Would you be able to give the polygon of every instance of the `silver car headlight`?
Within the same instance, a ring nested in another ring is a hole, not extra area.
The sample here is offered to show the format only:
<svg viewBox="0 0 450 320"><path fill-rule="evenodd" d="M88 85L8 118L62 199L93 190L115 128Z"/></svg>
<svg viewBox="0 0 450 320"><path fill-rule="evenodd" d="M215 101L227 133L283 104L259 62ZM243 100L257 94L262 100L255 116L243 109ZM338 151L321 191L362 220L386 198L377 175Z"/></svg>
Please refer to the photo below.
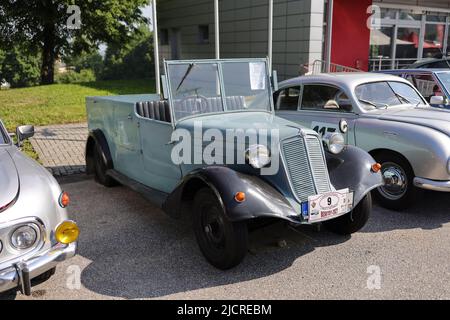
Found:
<svg viewBox="0 0 450 320"><path fill-rule="evenodd" d="M37 242L38 236L38 228L33 226L31 223L27 225L23 225L15 229L15 231L11 235L11 243L14 248L20 250L25 250L31 248Z"/></svg>
<svg viewBox="0 0 450 320"><path fill-rule="evenodd" d="M268 165L271 161L270 152L268 148L266 146L262 145L252 145L247 149L246 154L246 158L249 164L253 167L257 169L260 169Z"/></svg>
<svg viewBox="0 0 450 320"><path fill-rule="evenodd" d="M330 153L334 154L338 154L342 152L345 147L345 140L344 136L340 133L328 133L324 135L322 139L324 143L325 147Z"/></svg>

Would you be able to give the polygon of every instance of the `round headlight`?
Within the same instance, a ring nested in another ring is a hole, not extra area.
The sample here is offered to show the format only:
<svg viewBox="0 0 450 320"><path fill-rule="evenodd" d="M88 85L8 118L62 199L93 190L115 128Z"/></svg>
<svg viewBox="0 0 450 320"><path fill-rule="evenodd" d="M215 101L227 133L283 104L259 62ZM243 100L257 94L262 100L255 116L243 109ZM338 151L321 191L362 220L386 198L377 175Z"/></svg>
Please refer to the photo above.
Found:
<svg viewBox="0 0 450 320"><path fill-rule="evenodd" d="M345 139L343 135L339 133L327 133L323 138L324 143L328 151L333 154L338 154L344 150L345 146Z"/></svg>
<svg viewBox="0 0 450 320"><path fill-rule="evenodd" d="M258 169L262 168L266 166L271 162L270 153L269 149L263 145L253 145L249 147L249 148L246 152L246 157L249 164L253 167L257 169Z"/></svg>
<svg viewBox="0 0 450 320"><path fill-rule="evenodd" d="M29 249L30 248L36 243L38 235L36 229L29 225L23 225L25 226L18 227L11 235L11 243L14 248L21 250Z"/></svg>
<svg viewBox="0 0 450 320"><path fill-rule="evenodd" d="M79 233L79 229L77 225L74 221L64 221L57 227L55 233L55 237L57 241L63 244L69 244L76 241L78 239Z"/></svg>

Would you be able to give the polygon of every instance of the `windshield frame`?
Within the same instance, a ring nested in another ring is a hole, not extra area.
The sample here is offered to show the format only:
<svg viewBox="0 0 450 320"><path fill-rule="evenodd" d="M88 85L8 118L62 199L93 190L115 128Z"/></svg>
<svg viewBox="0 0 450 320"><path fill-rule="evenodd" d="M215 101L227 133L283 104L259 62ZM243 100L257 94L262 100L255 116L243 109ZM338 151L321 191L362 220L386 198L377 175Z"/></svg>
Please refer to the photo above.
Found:
<svg viewBox="0 0 450 320"><path fill-rule="evenodd" d="M11 145L11 140L7 131L1 119L0 120L0 135L3 139L5 142L3 143L1 139L0 141L0 146Z"/></svg>
<svg viewBox="0 0 450 320"><path fill-rule="evenodd" d="M177 123L189 119L213 115L229 113L252 112L260 112L274 114L274 106L272 92L273 92L272 83L270 79L269 63L267 58L252 58L250 59L213 59L191 60L175 60L165 61L164 66L165 76L167 83L166 87L168 91L166 95L168 99L170 107L173 127L175 127ZM220 86L220 95L224 111L217 112L201 113L195 114L178 119L175 116L175 112L173 102L172 104L173 98L172 85L170 77L169 67L173 65L188 65L191 64L216 64L218 69L219 82ZM253 63L251 62L263 63L265 64L266 74L266 80L267 86L266 90L268 95L269 108L264 110L264 109L259 110L255 109L246 110L242 109L236 110L228 110L226 103L226 94L223 70L223 65L229 63Z"/></svg>
<svg viewBox="0 0 450 320"><path fill-rule="evenodd" d="M386 79L384 80L369 81L357 84L352 90L352 93L354 97L355 101L363 112L376 112L376 111L389 109L397 107L402 107L409 106L413 108L418 104L410 103L401 103L400 99L397 97L400 103L393 105L388 105L387 108L381 107L374 109L370 110L362 106L362 102L360 102L360 98L356 93L357 88L361 86L373 84L378 83L387 83L389 87L393 92L396 97L398 93L394 90L390 84L393 82L403 84L413 89L421 100L420 105L428 106L429 105L425 99L419 91L413 85L406 81L400 81L392 79Z"/></svg>

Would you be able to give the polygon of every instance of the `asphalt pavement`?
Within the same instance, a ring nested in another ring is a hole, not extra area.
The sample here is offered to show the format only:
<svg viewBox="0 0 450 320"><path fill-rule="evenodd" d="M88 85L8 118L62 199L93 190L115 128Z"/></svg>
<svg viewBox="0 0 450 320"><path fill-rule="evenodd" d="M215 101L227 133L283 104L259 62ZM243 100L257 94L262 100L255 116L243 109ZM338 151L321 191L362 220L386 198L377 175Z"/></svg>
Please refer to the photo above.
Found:
<svg viewBox="0 0 450 320"><path fill-rule="evenodd" d="M62 187L71 194L70 216L79 223L81 231L78 256L60 264L55 275L48 281L34 286L31 298L18 294L0 295L0 299L207 299L450 299L450 194L425 192L417 204L405 212L394 212L375 206L371 219L364 229L350 237L340 236L308 226L294 228L281 223L251 233L249 252L244 262L234 269L224 272L209 265L199 251L188 219L173 220L138 194L124 187L106 188L86 179L72 180L62 181Z"/></svg>

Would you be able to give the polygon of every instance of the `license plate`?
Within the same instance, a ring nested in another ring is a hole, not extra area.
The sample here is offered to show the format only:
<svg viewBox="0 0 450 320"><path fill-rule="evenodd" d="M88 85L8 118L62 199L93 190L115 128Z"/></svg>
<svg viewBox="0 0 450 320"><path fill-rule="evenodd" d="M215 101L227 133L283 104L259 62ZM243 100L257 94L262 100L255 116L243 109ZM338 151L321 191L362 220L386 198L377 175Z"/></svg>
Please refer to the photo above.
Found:
<svg viewBox="0 0 450 320"><path fill-rule="evenodd" d="M340 216L349 212L353 209L353 192L350 192L348 188L341 190L309 197L308 199L309 209L309 217L308 221L311 223L323 221L331 219Z"/></svg>

